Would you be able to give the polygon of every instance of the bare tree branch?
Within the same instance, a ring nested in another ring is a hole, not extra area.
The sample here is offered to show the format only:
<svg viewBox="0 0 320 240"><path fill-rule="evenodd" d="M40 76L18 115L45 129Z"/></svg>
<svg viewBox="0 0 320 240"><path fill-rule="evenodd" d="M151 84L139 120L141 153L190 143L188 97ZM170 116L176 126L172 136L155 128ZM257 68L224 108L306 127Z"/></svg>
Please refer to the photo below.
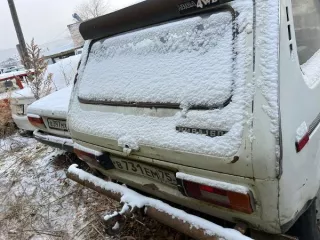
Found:
<svg viewBox="0 0 320 240"><path fill-rule="evenodd" d="M75 10L78 15L79 15L81 19L85 21L86 20L97 17L103 15L107 13L110 7L109 8L109 4L108 0L86 0L86 1L77 6Z"/></svg>
<svg viewBox="0 0 320 240"><path fill-rule="evenodd" d="M28 58L26 58L26 62L27 66L30 66L33 70L33 74L28 74L27 78L27 82L34 96L37 100L44 96L48 95L51 92L52 74L50 74L46 75L46 70L48 65L45 59L40 54L41 50L39 46L35 44L34 39L32 39L31 44L26 46L28 47L27 48Z"/></svg>

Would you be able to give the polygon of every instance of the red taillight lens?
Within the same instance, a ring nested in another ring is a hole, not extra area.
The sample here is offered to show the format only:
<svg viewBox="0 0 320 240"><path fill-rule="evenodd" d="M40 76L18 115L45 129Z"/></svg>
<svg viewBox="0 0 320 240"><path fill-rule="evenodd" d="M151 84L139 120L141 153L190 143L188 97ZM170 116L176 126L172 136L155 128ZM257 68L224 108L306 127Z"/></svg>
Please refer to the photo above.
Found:
<svg viewBox="0 0 320 240"><path fill-rule="evenodd" d="M95 155L81 150L74 148L74 152L77 156L77 157L83 161L90 162L96 162L96 157Z"/></svg>
<svg viewBox="0 0 320 240"><path fill-rule="evenodd" d="M43 119L39 116L28 116L28 119L30 123L34 126L38 128L45 127Z"/></svg>
<svg viewBox="0 0 320 240"><path fill-rule="evenodd" d="M296 151L299 152L305 147L309 140L309 133L308 133L298 142L296 142Z"/></svg>
<svg viewBox="0 0 320 240"><path fill-rule="evenodd" d="M252 207L250 194L240 193L226 190L210 186L205 185L184 180L183 183L186 195L190 197L208 202L212 203L216 205L232 209L238 211L250 214L253 212L253 207Z"/></svg>

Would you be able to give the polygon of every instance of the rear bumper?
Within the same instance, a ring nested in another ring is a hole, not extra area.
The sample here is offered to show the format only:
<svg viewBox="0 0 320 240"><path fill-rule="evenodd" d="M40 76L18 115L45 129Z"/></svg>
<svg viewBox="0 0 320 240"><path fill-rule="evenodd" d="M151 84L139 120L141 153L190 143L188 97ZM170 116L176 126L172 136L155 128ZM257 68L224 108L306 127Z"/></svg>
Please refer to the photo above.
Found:
<svg viewBox="0 0 320 240"><path fill-rule="evenodd" d="M104 180L94 176L82 170L77 168L77 165L73 165L68 168L67 177L86 187L115 200L121 202L124 206L120 213L115 214L123 214L127 211L131 212L138 209L142 209L145 214L161 223L177 230L197 240L216 240L220 239L231 240L253 240L249 237L245 236L236 230L225 228L210 221L188 213L163 202L159 200L147 197L130 189L125 186ZM261 232L262 231L251 230L251 236L255 239L293 240L297 240L297 238L281 234L274 235ZM245 232L246 224L240 221L240 225L236 225L235 229ZM112 216L105 216L108 218L113 217Z"/></svg>
<svg viewBox="0 0 320 240"><path fill-rule="evenodd" d="M75 141L77 145L84 147L83 151L87 151L92 150L129 160L168 170L175 173L179 172L212 180L243 186L249 189L253 195L255 206L255 211L251 214L244 213L223 207L193 198L184 196L181 192L178 186L176 187L161 183L158 181L126 171L122 171L115 168L108 169L101 165L101 162L85 159L85 160L91 167L96 169L104 175L109 177L146 194L150 196L177 204L204 214L234 223L238 221L244 222L252 229L257 229L272 234L278 234L283 233L279 222L278 199L278 180L257 179L253 179L227 174L180 165L155 159L144 158L133 154L128 157L123 153L104 148L88 143L80 141Z"/></svg>
<svg viewBox="0 0 320 240"><path fill-rule="evenodd" d="M31 124L28 119L26 115L20 116L21 115L12 114L12 116L13 120L19 129L30 131L34 131L35 129L36 128L32 125Z"/></svg>
<svg viewBox="0 0 320 240"><path fill-rule="evenodd" d="M39 130L35 130L33 134L34 134L34 138L38 141L46 145L63 150L69 152L73 152L73 148L74 148L72 139L61 137L56 136L43 132Z"/></svg>
<svg viewBox="0 0 320 240"><path fill-rule="evenodd" d="M121 185L103 180L77 168L77 165L71 165L68 170L67 177L104 195L128 205L132 209L136 208L143 209L145 214L152 218L181 232L195 239L218 240L216 239L237 240L250 240L251 238L245 236L236 230L224 228L218 225L196 216L187 213L181 210L155 199L147 197L136 192Z"/></svg>

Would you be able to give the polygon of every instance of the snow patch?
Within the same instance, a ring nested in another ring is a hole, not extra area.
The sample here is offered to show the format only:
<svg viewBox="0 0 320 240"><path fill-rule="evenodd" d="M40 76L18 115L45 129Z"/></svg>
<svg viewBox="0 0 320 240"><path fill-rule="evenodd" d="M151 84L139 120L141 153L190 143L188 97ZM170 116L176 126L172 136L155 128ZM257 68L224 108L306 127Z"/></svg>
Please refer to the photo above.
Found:
<svg viewBox="0 0 320 240"><path fill-rule="evenodd" d="M34 93L33 95L32 91L30 87L24 87L26 88L16 91L15 91L11 94L11 98L18 99L30 98L34 98Z"/></svg>
<svg viewBox="0 0 320 240"><path fill-rule="evenodd" d="M209 106L223 103L231 96L232 88L232 64L234 55L232 45L232 16L228 11L211 15L207 18L195 17L167 24L113 37L94 43L91 49L89 58L80 85L79 97L92 100L100 100L134 102L177 103L183 106L196 106L200 105Z"/></svg>
<svg viewBox="0 0 320 240"><path fill-rule="evenodd" d="M29 106L27 110L28 111L28 115L31 114L37 114L41 116L54 116L60 118L66 119L67 115L70 98L72 90L72 86L70 86L63 89L62 89L36 101Z"/></svg>
<svg viewBox="0 0 320 240"><path fill-rule="evenodd" d="M28 72L27 70L23 70L21 71L15 71L7 73L1 74L0 75L0 80L3 79L9 78L17 76L24 74L27 74Z"/></svg>
<svg viewBox="0 0 320 240"><path fill-rule="evenodd" d="M301 66L302 71L304 80L308 87L312 89L316 87L319 84L320 80L320 50L318 50L307 62L302 65Z"/></svg>
<svg viewBox="0 0 320 240"><path fill-rule="evenodd" d="M302 139L302 138L306 136L307 133L308 135L308 127L306 123L307 122L303 122L298 128L296 131L296 142L300 142Z"/></svg>
<svg viewBox="0 0 320 240"><path fill-rule="evenodd" d="M27 117L40 119L41 117L38 115L30 113L29 114L28 112Z"/></svg>
<svg viewBox="0 0 320 240"><path fill-rule="evenodd" d="M46 77L50 74L52 74L52 88L56 91L64 88L72 84L73 84L74 76L75 76L77 72L77 68L81 55L76 55L64 59L54 64L48 65L48 67L46 71L45 76Z"/></svg>
<svg viewBox="0 0 320 240"><path fill-rule="evenodd" d="M96 156L100 156L104 153L88 148L83 146L77 143L74 143L74 149L79 149L77 150L83 151L87 153L92 154Z"/></svg>
<svg viewBox="0 0 320 240"><path fill-rule="evenodd" d="M239 232L235 230L231 229L224 228L220 226L199 217L192 215L188 214L185 212L176 208L174 208L167 204L162 202L162 201L146 197L132 190L115 183L105 181L77 168L75 164L69 167L68 172L76 175L82 180L88 181L96 186L114 193L118 193L122 195L121 200L122 203L126 203L132 208L136 207L138 208L147 207L151 207L155 208L159 211L166 213L172 216L172 218L176 218L183 221L188 223L194 228L199 229L203 229L205 233L211 236L215 236L219 239L232 240L247 240L252 239L243 235Z"/></svg>
<svg viewBox="0 0 320 240"><path fill-rule="evenodd" d="M105 221L107 221L112 218L118 215L118 212L114 211L113 213L109 215L105 215L104 218Z"/></svg>
<svg viewBox="0 0 320 240"><path fill-rule="evenodd" d="M257 81L257 87L261 90L263 95L267 101L268 105L263 106L263 109L270 118L271 122L270 130L274 135L276 140L276 144L279 145L279 119L278 92L279 82L278 83L279 74L278 69L279 53L279 0L260 0L256 2L257 14L257 24L260 31L257 41L261 54L260 58L261 62L260 66L261 76ZM277 157L280 157L279 152L276 150Z"/></svg>
<svg viewBox="0 0 320 240"><path fill-rule="evenodd" d="M73 140L68 138L59 137L51 135L45 134L41 134L37 129L35 133L34 131L34 135L37 137L50 142L55 143L62 145L74 146L73 145Z"/></svg>
<svg viewBox="0 0 320 240"><path fill-rule="evenodd" d="M113 225L112 230L118 230L120 226L118 222L116 222L114 226Z"/></svg>

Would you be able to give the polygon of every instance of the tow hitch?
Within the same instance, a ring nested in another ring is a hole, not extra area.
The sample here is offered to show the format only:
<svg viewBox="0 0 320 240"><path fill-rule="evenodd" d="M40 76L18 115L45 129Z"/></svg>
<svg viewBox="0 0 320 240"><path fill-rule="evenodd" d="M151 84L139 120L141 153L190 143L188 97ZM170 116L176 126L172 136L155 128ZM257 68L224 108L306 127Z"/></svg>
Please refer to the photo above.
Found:
<svg viewBox="0 0 320 240"><path fill-rule="evenodd" d="M125 225L128 218L130 218L135 217L136 213L140 213L139 212L137 208L133 209L128 205L126 204L124 204L121 211L119 212L114 212L114 213L110 215L106 215L104 218L105 228L106 226L106 231L108 235L113 236L119 234L123 229Z"/></svg>
<svg viewBox="0 0 320 240"><path fill-rule="evenodd" d="M77 165L73 165L68 168L67 177L79 183L84 186L96 191L123 204L122 210L106 216L104 219L107 233L110 235L114 235L120 233L126 222L126 220L136 214L142 213L156 220L161 223L174 229L197 240L216 240L220 239L229 240L251 240L253 239L243 235L241 232L245 232L247 227L246 225L237 225L237 230L224 228L218 225L196 216L187 213L179 209L173 207L161 201L144 196L124 186L98 178L84 171L77 168ZM273 239L281 240L290 239L296 239L286 236L280 235ZM255 238L256 240L267 238Z"/></svg>

